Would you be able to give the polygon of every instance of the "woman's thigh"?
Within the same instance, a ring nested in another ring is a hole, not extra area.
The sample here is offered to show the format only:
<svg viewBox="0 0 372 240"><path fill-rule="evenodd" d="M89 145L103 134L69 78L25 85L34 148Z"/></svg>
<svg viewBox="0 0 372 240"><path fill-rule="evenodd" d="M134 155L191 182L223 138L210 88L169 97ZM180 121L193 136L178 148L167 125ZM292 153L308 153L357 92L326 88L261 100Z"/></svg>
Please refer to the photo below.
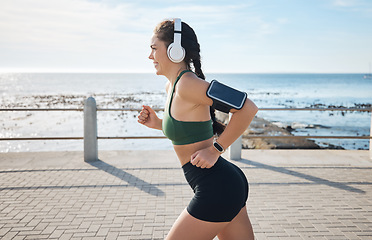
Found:
<svg viewBox="0 0 372 240"><path fill-rule="evenodd" d="M218 233L218 236L219 240L254 240L254 235L251 223L248 216L246 207L243 207L237 216L229 223L227 225L222 231Z"/></svg>
<svg viewBox="0 0 372 240"><path fill-rule="evenodd" d="M185 209L178 218L173 225L171 229L166 238L166 240L191 240L189 239L198 240L211 240L223 229L230 223L226 222L208 222L200 220L192 216L188 213L186 209Z"/></svg>

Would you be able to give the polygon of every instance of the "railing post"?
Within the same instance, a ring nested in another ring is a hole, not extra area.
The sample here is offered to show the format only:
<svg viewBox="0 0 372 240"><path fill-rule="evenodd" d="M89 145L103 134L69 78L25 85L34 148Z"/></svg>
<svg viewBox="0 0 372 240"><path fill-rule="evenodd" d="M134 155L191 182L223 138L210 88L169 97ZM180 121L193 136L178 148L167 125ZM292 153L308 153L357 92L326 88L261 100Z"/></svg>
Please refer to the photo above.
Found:
<svg viewBox="0 0 372 240"><path fill-rule="evenodd" d="M98 153L97 130L97 111L96 102L94 98L90 97L85 100L84 111L84 161L86 162L97 161L98 159Z"/></svg>
<svg viewBox="0 0 372 240"><path fill-rule="evenodd" d="M234 160L241 160L242 142L242 136L240 136L229 148L229 159ZM232 115L230 112L229 116L229 120L230 120Z"/></svg>
<svg viewBox="0 0 372 240"><path fill-rule="evenodd" d="M370 139L369 143L369 147L370 159L372 159L372 139ZM371 115L371 119L370 130L370 137L372 137L372 106L371 109L371 113L370 111Z"/></svg>
<svg viewBox="0 0 372 240"><path fill-rule="evenodd" d="M241 160L242 142L242 136L240 136L229 148L229 159L234 160Z"/></svg>

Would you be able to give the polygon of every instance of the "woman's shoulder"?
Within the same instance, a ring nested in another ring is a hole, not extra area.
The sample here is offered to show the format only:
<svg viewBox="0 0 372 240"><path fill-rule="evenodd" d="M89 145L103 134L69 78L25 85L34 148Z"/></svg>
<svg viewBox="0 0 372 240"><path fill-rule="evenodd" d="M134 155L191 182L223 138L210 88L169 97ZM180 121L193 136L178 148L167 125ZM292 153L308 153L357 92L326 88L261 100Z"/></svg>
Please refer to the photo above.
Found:
<svg viewBox="0 0 372 240"><path fill-rule="evenodd" d="M186 72L181 78L178 82L177 84L179 91L179 93L188 92L199 87L202 87L209 86L209 83L203 79L199 78L195 73L191 72Z"/></svg>
<svg viewBox="0 0 372 240"><path fill-rule="evenodd" d="M209 86L209 83L203 79L199 78L196 74L191 72L186 72L181 78L177 84L177 93L180 97L192 102L196 101L199 102L201 98L206 97L206 92Z"/></svg>

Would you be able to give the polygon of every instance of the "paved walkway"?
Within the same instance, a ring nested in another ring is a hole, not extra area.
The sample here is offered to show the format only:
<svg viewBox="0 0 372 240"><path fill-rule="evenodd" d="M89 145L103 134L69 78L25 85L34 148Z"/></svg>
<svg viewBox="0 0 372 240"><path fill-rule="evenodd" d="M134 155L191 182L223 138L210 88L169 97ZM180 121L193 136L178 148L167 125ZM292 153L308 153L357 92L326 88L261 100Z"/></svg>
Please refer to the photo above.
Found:
<svg viewBox="0 0 372 240"><path fill-rule="evenodd" d="M84 163L82 152L9 153L0 155L0 239L164 239L173 222L188 203L193 193L186 183L175 154L171 151L111 151L99 153L100 162ZM244 150L242 160L233 162L243 169L250 182L250 193L247 207L257 239L372 239L372 162L367 151L317 150Z"/></svg>

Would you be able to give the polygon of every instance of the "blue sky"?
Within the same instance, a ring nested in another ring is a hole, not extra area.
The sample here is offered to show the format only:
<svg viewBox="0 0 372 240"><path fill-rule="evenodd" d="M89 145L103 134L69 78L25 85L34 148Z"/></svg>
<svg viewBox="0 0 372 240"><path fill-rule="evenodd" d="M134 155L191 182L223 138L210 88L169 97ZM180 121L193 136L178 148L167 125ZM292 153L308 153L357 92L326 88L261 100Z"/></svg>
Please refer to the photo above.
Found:
<svg viewBox="0 0 372 240"><path fill-rule="evenodd" d="M369 65L372 61L372 0L287 0L205 1L181 0L177 1L163 0L154 1L84 0L0 0L0 72L154 72L152 63L147 58L150 52L149 44L153 29L157 23L166 18L179 17L193 27L197 34L201 47L202 65L205 72L283 73L291 72L320 73L364 73L369 71Z"/></svg>

